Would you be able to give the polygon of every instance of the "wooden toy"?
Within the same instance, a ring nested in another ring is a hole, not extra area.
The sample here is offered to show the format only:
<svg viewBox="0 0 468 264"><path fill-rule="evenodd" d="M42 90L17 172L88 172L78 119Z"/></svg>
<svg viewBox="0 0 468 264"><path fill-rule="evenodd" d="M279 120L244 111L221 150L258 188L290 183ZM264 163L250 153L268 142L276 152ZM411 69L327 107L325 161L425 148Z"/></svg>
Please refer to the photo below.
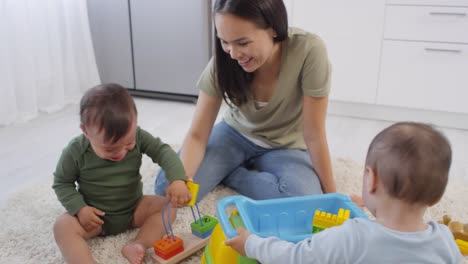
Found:
<svg viewBox="0 0 468 264"><path fill-rule="evenodd" d="M448 215L444 215L442 219L443 220L437 221L440 223L448 226L453 235L462 254L467 255L468 253L468 224L463 224L460 222L456 221L452 221L451 217Z"/></svg>
<svg viewBox="0 0 468 264"><path fill-rule="evenodd" d="M160 257L165 260L166 260L180 252L184 251L184 244L183 242L179 237L175 236L167 236L155 242L153 245L154 250L156 255Z"/></svg>
<svg viewBox="0 0 468 264"><path fill-rule="evenodd" d="M157 241L153 244L154 252L152 256L153 260L157 263L164 264L170 264L177 263L188 257L205 246L208 242L210 236L214 227L217 223L217 219L206 215L202 217L201 216L196 200L199 188L198 184L191 182L187 182L187 186L192 195L191 200L187 203L191 208L194 221L191 225L192 233L184 233L179 236L174 236L170 220L170 211L171 209L169 201L164 205L162 212L162 220L166 235L165 237ZM167 226L166 221L164 214L167 206L169 206L167 220ZM195 205L199 218L197 219L193 208Z"/></svg>
<svg viewBox="0 0 468 264"><path fill-rule="evenodd" d="M167 259L162 258L162 257L155 254L152 255L153 260L157 263L162 264L171 264L178 263L183 260L190 256L196 252L204 247L209 242L209 237L202 239L190 233L182 233L179 238L183 241L184 249L178 253Z"/></svg>
<svg viewBox="0 0 468 264"><path fill-rule="evenodd" d="M468 224L463 224L460 222L456 221L452 221L451 217L448 215L444 215L442 219L443 220L437 221L440 223L448 226L454 236L455 239L459 239L461 240L468 241Z"/></svg>
<svg viewBox="0 0 468 264"><path fill-rule="evenodd" d="M164 205L161 212L162 218L162 222L165 230L166 236L159 240L154 243L153 247L155 255L165 260L167 260L179 253L184 252L184 244L182 238L178 237L173 234L171 221L170 217L171 207L169 200ZM168 212L167 217L167 226L166 221L165 215L166 207Z"/></svg>

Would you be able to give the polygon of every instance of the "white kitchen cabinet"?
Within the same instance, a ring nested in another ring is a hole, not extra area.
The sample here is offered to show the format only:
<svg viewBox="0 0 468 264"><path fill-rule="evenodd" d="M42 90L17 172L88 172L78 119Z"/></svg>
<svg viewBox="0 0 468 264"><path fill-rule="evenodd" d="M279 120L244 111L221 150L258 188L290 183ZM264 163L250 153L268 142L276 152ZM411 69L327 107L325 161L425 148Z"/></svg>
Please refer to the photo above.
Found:
<svg viewBox="0 0 468 264"><path fill-rule="evenodd" d="M393 39L421 41L460 43L468 43L468 7L452 7L430 6L388 6L386 9L386 18L384 34L385 39Z"/></svg>
<svg viewBox="0 0 468 264"><path fill-rule="evenodd" d="M355 1L339 0L288 0L290 24L317 34L323 38L327 46L331 62L333 66L329 113L333 114L395 121L408 120L434 123L441 126L468 129L468 105L466 101L468 97L468 0L359 0Z"/></svg>
<svg viewBox="0 0 468 264"><path fill-rule="evenodd" d="M386 9L386 19L380 69L380 79L377 95L377 105L384 105L426 110L468 114L468 105L465 101L468 97L468 7L452 6L423 6L406 4L404 5L389 5Z"/></svg>
<svg viewBox="0 0 468 264"><path fill-rule="evenodd" d="M325 41L332 66L332 88L330 96L332 100L375 104L379 72L379 63L384 21L385 0L359 0L355 1L341 0L290 0L290 24L317 34Z"/></svg>
<svg viewBox="0 0 468 264"><path fill-rule="evenodd" d="M458 113L468 113L468 45L456 44L397 41L385 41L383 49L382 63L377 104L382 105L429 110L435 110Z"/></svg>

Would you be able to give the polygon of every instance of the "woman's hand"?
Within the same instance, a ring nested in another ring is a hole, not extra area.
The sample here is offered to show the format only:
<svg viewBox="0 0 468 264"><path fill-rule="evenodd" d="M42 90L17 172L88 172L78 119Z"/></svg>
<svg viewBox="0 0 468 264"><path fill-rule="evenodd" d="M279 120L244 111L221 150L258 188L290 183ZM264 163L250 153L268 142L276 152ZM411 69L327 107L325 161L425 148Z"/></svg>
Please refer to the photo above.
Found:
<svg viewBox="0 0 468 264"><path fill-rule="evenodd" d="M191 194L188 189L185 183L185 181L181 180L174 180L168 187L166 191L166 197L171 203L173 207L179 208L185 206L191 199Z"/></svg>

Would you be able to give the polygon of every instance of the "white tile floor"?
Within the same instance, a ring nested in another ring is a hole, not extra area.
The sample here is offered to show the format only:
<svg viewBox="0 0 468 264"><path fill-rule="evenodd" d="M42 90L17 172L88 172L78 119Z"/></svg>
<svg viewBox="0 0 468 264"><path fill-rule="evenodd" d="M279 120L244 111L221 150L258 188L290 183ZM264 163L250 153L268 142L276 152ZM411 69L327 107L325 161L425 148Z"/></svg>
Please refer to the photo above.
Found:
<svg viewBox="0 0 468 264"><path fill-rule="evenodd" d="M51 176L62 149L72 137L80 133L79 126L78 109L77 105L70 105L61 111L53 114L42 115L27 123L0 128L0 204L4 203L8 196L22 187L44 181ZM137 107L139 112L139 126L151 131L158 131L158 136L167 143L177 145L181 143L190 124L195 105L190 103L186 103L140 98L136 98ZM350 158L360 162L364 161L368 145L373 137L391 122L360 119L330 115L327 120L327 130L329 143L332 156L337 157ZM463 178L468 185L468 130L443 129L450 140L454 151L454 159L452 169L452 176Z"/></svg>

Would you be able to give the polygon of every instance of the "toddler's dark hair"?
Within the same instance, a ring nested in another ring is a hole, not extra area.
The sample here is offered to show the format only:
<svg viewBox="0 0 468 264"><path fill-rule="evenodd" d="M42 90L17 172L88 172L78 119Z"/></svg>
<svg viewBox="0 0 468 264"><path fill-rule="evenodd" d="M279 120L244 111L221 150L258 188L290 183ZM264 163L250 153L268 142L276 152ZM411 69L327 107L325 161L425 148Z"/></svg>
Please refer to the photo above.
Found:
<svg viewBox="0 0 468 264"><path fill-rule="evenodd" d="M366 160L366 165L370 167L374 171L386 190L391 196L410 203L416 203L428 205L433 205L441 198L445 190L448 180L448 176L451 163L452 155L450 143L445 136L430 125L413 122L401 122L392 125L381 132L374 138L369 148Z"/></svg>
<svg viewBox="0 0 468 264"><path fill-rule="evenodd" d="M81 124L85 126L85 127L96 126L99 132L104 130L104 138L105 142L115 143L125 135L129 130L133 120L137 114L137 110L133 99L125 88L118 84L111 83L98 85L90 89L85 93L80 102L80 114Z"/></svg>

